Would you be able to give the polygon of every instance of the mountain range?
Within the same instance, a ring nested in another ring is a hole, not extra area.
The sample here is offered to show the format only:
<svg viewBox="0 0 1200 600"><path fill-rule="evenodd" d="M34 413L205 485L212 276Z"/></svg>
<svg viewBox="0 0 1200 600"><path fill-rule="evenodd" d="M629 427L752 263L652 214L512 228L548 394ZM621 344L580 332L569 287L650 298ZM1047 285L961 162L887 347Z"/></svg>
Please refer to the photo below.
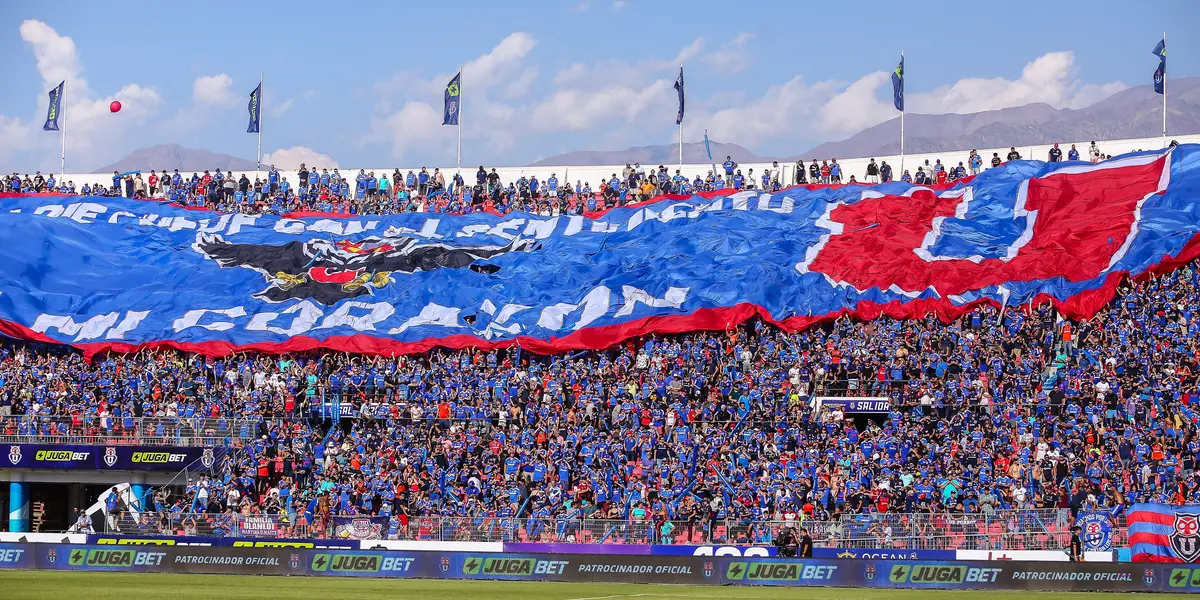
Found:
<svg viewBox="0 0 1200 600"><path fill-rule="evenodd" d="M163 144L136 150L111 165L98 169L94 173L124 172L139 170L148 171L152 169L170 171L176 169L189 172L206 170L253 170L257 167L255 162L227 155L215 153L204 150L185 148L177 144Z"/></svg>
<svg viewBox="0 0 1200 600"><path fill-rule="evenodd" d="M1018 107L967 114L905 114L905 152L917 153L976 148L1037 145L1057 142L1156 137L1161 134L1161 97L1148 85L1126 89L1082 109L1057 109L1041 102ZM721 162L727 154L739 162L762 162L774 159L793 161L800 158L868 157L899 154L899 121L898 117L864 130L845 140L823 143L805 152L786 157L761 157L740 145L712 142L714 160ZM678 146L669 144L629 148L621 151L579 151L543 158L533 165L585 165L618 164L639 161L645 164L669 164L678 161ZM1200 76L1169 80L1168 130L1177 135L1200 133ZM684 144L684 162L709 163L702 143Z"/></svg>
<svg viewBox="0 0 1200 600"><path fill-rule="evenodd" d="M1129 139L1159 137L1162 130L1162 98L1148 85L1126 89L1094 104L1080 109L1056 109L1043 103L970 114L946 114L938 115L906 114L905 119L905 152L917 153L962 149L1033 145L1091 140ZM845 140L825 143L789 159L821 157L863 157L899 154L899 117L866 129ZM1177 135L1200 133L1200 76L1169 81L1168 131Z"/></svg>
<svg viewBox="0 0 1200 600"><path fill-rule="evenodd" d="M640 163L644 165L675 164L679 162L679 145L656 145L633 147L617 151L575 151L542 159L529 166L570 166L611 165ZM764 158L737 144L730 143L710 142L713 159L717 162L723 162L725 155L740 163L761 162L768 159ZM683 162L690 164L701 164L709 161L703 141L683 144Z"/></svg>

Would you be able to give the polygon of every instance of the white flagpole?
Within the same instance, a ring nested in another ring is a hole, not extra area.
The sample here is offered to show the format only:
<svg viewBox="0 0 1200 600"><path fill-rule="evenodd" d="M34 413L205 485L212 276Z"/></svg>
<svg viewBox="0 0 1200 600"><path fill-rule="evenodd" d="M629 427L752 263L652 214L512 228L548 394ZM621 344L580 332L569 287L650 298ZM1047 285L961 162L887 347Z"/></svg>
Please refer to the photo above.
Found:
<svg viewBox="0 0 1200 600"><path fill-rule="evenodd" d="M59 113L61 122L60 126L61 148L60 180L65 176L65 110L66 104L64 99L65 95L65 83L59 97Z"/></svg>
<svg viewBox="0 0 1200 600"><path fill-rule="evenodd" d="M899 175L894 177L898 179L903 176L904 170L904 128L905 110L902 108L900 123L900 160ZM903 78L906 74L902 71L901 78L901 86L902 100L904 97L904 87L905 83ZM904 61L904 51L902 48L902 65Z"/></svg>
<svg viewBox="0 0 1200 600"><path fill-rule="evenodd" d="M1162 99L1163 103L1162 114L1162 140L1163 148L1166 148L1167 144L1167 73L1164 68L1163 76L1163 90ZM1164 56L1166 52L1166 31L1163 31Z"/></svg>
<svg viewBox="0 0 1200 600"><path fill-rule="evenodd" d="M258 167L254 167L254 170L263 170L263 71L258 71L258 114L256 115L258 119Z"/></svg>
<svg viewBox="0 0 1200 600"><path fill-rule="evenodd" d="M460 64L459 77L458 109L458 123L457 158L457 165L458 173L461 173L461 151L462 117L462 92L462 74L463 68Z"/></svg>

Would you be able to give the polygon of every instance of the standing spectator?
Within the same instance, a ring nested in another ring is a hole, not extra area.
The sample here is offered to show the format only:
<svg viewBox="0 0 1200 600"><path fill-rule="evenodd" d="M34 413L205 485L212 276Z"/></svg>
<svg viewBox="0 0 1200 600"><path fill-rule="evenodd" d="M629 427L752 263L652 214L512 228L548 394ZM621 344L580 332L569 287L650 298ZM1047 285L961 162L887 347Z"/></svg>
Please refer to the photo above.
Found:
<svg viewBox="0 0 1200 600"><path fill-rule="evenodd" d="M1010 151L1007 156L1006 160L1011 161L1020 160L1021 156L1015 149L1015 147L1010 147Z"/></svg>
<svg viewBox="0 0 1200 600"><path fill-rule="evenodd" d="M1069 161L1080 161L1080 154L1076 148L1075 144L1072 144L1070 149L1069 149L1067 157Z"/></svg>
<svg viewBox="0 0 1200 600"><path fill-rule="evenodd" d="M1101 155L1095 141L1092 141L1089 150L1090 161L1093 163L1099 163Z"/></svg>
<svg viewBox="0 0 1200 600"><path fill-rule="evenodd" d="M994 152L991 161L991 166L994 168L1000 166L1002 163L1002 161L998 155L999 154Z"/></svg>
<svg viewBox="0 0 1200 600"><path fill-rule="evenodd" d="M1060 162L1062 158L1062 152L1059 148L1059 144L1055 143L1049 152L1049 162L1054 163Z"/></svg>
<svg viewBox="0 0 1200 600"><path fill-rule="evenodd" d="M972 150L970 154L968 162L971 175L978 175L982 165L982 159L976 150Z"/></svg>
<svg viewBox="0 0 1200 600"><path fill-rule="evenodd" d="M865 181L869 183L879 183L879 168L876 163L874 158L871 158L866 168Z"/></svg>

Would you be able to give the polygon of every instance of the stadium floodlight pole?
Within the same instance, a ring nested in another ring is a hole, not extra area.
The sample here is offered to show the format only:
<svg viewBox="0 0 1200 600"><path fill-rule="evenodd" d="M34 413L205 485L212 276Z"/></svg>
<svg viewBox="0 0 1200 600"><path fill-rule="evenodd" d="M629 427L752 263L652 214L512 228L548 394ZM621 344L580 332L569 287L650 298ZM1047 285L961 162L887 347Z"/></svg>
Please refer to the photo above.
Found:
<svg viewBox="0 0 1200 600"><path fill-rule="evenodd" d="M259 97L258 102L259 104L257 118L258 116L257 149L257 162L256 171L261 171L261 160L262 156L261 149L261 140L262 136L261 127L262 88L263 82L263 72L260 71Z"/></svg>

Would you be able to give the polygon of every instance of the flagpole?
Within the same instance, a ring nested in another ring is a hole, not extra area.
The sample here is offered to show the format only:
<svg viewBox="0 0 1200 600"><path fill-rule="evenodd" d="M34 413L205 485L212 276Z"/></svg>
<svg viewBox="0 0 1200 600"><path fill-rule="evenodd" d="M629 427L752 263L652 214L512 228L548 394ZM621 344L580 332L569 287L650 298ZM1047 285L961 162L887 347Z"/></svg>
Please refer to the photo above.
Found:
<svg viewBox="0 0 1200 600"><path fill-rule="evenodd" d="M60 179L65 177L65 102L63 99L65 95L65 83L62 87L62 91L59 96L59 112L61 120L60 130L61 144L61 154L60 175Z"/></svg>
<svg viewBox="0 0 1200 600"><path fill-rule="evenodd" d="M260 79L258 105L258 126L257 139L258 143L257 154L257 164L256 171L261 171L261 159L262 155L261 150L261 123L262 101L263 94L262 90L263 80L263 72L260 70Z"/></svg>
<svg viewBox="0 0 1200 600"><path fill-rule="evenodd" d="M1163 148L1166 148L1167 144L1167 73L1164 67L1162 76L1163 82L1163 88L1162 127L1162 140ZM1163 35L1163 52L1165 57L1166 51L1166 33L1164 30ZM1165 58L1163 60L1165 63Z"/></svg>
<svg viewBox="0 0 1200 600"><path fill-rule="evenodd" d="M905 109L902 109L900 123L900 158L899 177L902 177L904 172L904 131ZM903 77L906 73L902 73L901 83L901 87L902 99L904 82ZM901 54L902 58L901 63L904 64L904 49ZM905 102L903 106L907 106Z"/></svg>
<svg viewBox="0 0 1200 600"><path fill-rule="evenodd" d="M463 67L460 64L459 77L458 110L458 123L457 156L457 174L461 174L461 148L462 120L461 116L462 112L461 108L462 104L461 84Z"/></svg>

